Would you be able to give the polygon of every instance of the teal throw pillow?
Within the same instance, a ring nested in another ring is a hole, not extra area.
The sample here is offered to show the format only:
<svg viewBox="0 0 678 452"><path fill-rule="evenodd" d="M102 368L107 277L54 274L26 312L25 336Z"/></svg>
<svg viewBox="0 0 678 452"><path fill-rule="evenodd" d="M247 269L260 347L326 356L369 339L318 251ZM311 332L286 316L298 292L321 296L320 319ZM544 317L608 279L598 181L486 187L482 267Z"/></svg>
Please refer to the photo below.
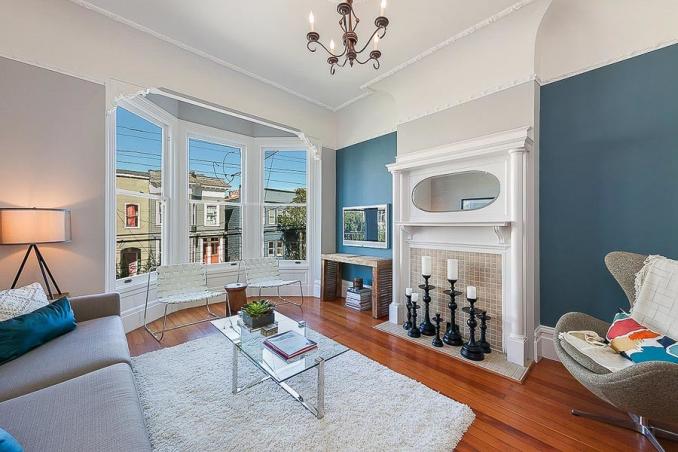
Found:
<svg viewBox="0 0 678 452"><path fill-rule="evenodd" d="M13 436L1 428L0 429L0 452L24 452L24 450L20 444L16 440Z"/></svg>
<svg viewBox="0 0 678 452"><path fill-rule="evenodd" d="M0 323L0 365L17 358L31 350L46 343L55 338L75 329L76 325L74 314L67 298L62 298L48 305L26 314L4 321Z"/></svg>

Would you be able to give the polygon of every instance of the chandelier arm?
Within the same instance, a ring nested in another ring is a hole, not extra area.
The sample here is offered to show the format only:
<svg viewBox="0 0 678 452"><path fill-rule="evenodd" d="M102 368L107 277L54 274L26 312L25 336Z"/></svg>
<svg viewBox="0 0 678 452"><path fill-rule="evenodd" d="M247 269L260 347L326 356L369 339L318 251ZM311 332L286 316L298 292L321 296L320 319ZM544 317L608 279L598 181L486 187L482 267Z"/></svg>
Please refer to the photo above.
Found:
<svg viewBox="0 0 678 452"><path fill-rule="evenodd" d="M372 56L370 56L370 57L363 61L361 61L357 58L354 60L358 63L362 65L363 65L371 61L376 59Z"/></svg>
<svg viewBox="0 0 678 452"><path fill-rule="evenodd" d="M384 31L379 37L380 40L384 37L386 33L386 29L384 28L377 28L372 34L363 47L358 51L356 52L359 54L363 52L368 46L372 41L374 37L380 30Z"/></svg>
<svg viewBox="0 0 678 452"><path fill-rule="evenodd" d="M343 62L340 64L336 64L336 66L343 68L346 64L348 60L348 58L344 58Z"/></svg>
<svg viewBox="0 0 678 452"><path fill-rule="evenodd" d="M330 56L338 58L342 57L346 52L346 48L343 50L345 51L340 54L335 54L328 49L322 42L318 41L309 41L307 44L307 48L312 52L314 52L318 49L316 48L313 49L309 46L313 43L318 45L322 47Z"/></svg>

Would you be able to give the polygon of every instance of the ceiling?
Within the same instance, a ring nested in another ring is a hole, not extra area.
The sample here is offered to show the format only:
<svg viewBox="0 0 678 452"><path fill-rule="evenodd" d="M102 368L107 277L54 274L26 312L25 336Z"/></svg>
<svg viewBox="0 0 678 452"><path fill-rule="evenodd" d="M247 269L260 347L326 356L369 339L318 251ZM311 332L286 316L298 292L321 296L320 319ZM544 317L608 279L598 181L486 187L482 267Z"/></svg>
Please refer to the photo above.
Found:
<svg viewBox="0 0 678 452"><path fill-rule="evenodd" d="M334 76L330 75L325 55L320 52L310 53L306 48L306 34L310 29L306 18L312 9L316 19L316 29L327 46L330 38L341 43L335 0L202 0L198 2L182 0L73 0L73 1L148 32L235 69L246 73L320 105L335 110L365 93L360 87L381 74L393 69L451 37L513 5L518 0L389 0L385 15L390 19L387 35L380 43L382 54L380 70L374 70L371 65L339 68ZM380 0L354 0L354 8L361 22L357 32L363 43L373 32L373 20L378 15Z"/></svg>

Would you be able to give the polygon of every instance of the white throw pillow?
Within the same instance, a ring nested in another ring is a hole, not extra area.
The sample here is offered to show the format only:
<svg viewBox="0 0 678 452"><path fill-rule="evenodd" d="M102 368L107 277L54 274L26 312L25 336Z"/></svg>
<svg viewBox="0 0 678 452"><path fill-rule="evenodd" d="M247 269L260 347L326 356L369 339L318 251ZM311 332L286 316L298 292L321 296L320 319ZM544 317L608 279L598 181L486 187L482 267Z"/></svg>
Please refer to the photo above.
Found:
<svg viewBox="0 0 678 452"><path fill-rule="evenodd" d="M24 287L0 291L0 321L5 321L21 315L29 313L49 304L47 296L41 285L36 282Z"/></svg>
<svg viewBox="0 0 678 452"><path fill-rule="evenodd" d="M674 339L678 339L678 261L669 259L665 257L653 255L648 257L643 268L636 276L636 300L631 311L631 317L640 324L652 330Z"/></svg>

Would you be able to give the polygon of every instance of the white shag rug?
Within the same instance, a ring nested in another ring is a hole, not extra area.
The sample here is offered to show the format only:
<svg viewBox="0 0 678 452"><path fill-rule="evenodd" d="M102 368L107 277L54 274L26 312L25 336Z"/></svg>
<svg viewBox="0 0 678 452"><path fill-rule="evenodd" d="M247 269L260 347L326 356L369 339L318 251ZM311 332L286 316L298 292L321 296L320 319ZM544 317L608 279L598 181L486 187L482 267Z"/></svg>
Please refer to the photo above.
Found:
<svg viewBox="0 0 678 452"><path fill-rule="evenodd" d="M148 353L132 359L140 399L152 445L155 451L223 451L227 450L260 451L384 451L450 451L457 445L475 417L470 408L436 392L353 351L348 352L327 362L325 366L325 417L319 420L273 382L267 381L236 395L231 394L232 346L222 335L213 335L170 348ZM313 369L295 377L287 383L314 404L317 372ZM262 376L261 372L241 356L239 363L239 384L244 384ZM316 333L315 340L322 342L332 340Z"/></svg>

